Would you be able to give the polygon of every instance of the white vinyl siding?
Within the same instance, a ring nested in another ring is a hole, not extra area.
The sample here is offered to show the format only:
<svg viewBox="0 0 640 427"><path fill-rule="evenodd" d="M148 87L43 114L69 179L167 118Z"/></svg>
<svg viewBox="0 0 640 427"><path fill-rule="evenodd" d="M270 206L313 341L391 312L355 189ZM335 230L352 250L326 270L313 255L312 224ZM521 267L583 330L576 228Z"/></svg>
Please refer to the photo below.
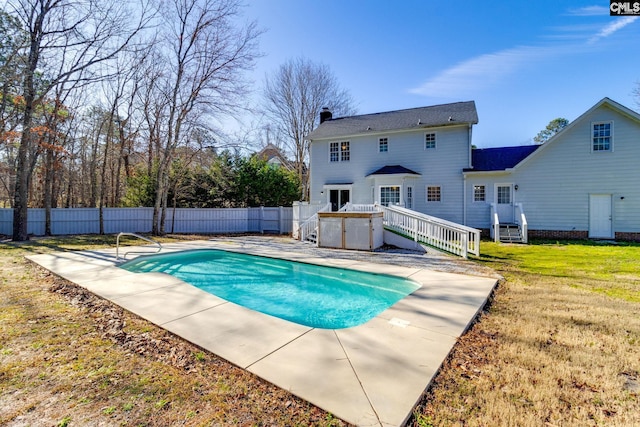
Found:
<svg viewBox="0 0 640 427"><path fill-rule="evenodd" d="M412 209L451 221L463 223L463 177L461 172L469 163L469 127L465 126L449 126L437 129L437 150L425 150L425 129L418 129L394 133L390 135L378 133L321 140L312 141L310 150L311 174L309 194L311 202L321 202L327 199L322 186L337 184L352 184L351 202L355 204L368 204L380 201L380 186L397 186L401 187L400 204L406 206L407 186L413 186ZM385 175L372 176L371 173L386 165L399 165L421 174L407 176ZM442 185L442 191L447 193L442 203L426 203L426 186L432 184ZM350 141L350 161L346 163L339 162L339 153L340 141ZM337 141L338 161L328 163L330 144ZM379 153L379 138L388 138L389 152Z"/></svg>
<svg viewBox="0 0 640 427"><path fill-rule="evenodd" d="M589 194L612 194L613 232L638 232L640 228L640 186L640 169L637 164L640 154L640 123L605 105L580 118L551 141L546 143L527 160L511 172L479 173L467 173L467 225L486 229L490 228L490 203L473 203L473 185L486 185L487 201L495 201L495 184L510 182L518 186L518 190L513 192L513 203L522 205L530 230L555 230L587 232L589 228ZM594 123L611 123L611 151L598 154L592 150Z"/></svg>

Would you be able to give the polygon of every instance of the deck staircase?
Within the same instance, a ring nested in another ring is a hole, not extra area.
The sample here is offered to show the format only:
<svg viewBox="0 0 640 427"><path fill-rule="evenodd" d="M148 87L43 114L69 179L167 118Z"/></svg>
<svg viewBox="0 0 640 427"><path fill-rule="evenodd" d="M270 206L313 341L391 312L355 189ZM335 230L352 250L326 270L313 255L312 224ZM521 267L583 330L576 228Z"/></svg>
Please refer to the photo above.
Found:
<svg viewBox="0 0 640 427"><path fill-rule="evenodd" d="M523 238L522 231L521 227L517 224L506 224L501 223L499 230L499 238L500 242L507 243L523 243Z"/></svg>
<svg viewBox="0 0 640 427"><path fill-rule="evenodd" d="M306 235L306 239L304 241L312 243L316 245L317 245L317 232L318 232L317 228Z"/></svg>
<svg viewBox="0 0 640 427"><path fill-rule="evenodd" d="M480 230L475 229L424 214L408 209L396 206L382 206L375 204L354 204L348 203L339 210L350 212L383 212L384 228L423 244L467 258L468 254L479 256ZM317 212L331 211L331 204L329 203L300 224L298 234L300 240L318 244L318 217Z"/></svg>

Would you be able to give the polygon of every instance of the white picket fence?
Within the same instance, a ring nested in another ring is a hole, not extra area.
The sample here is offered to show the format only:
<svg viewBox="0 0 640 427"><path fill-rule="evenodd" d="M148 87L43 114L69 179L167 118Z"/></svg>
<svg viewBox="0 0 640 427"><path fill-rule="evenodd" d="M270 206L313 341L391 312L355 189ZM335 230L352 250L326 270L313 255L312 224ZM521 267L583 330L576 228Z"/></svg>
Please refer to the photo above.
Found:
<svg viewBox="0 0 640 427"><path fill-rule="evenodd" d="M256 208L200 209L185 208L167 209L165 227L166 233L201 234L267 233L272 234L287 234L292 232L293 212L292 207L258 207ZM99 234L100 228L98 208L58 208L51 210L51 231L53 235L86 234ZM152 229L153 208L103 208L104 233L109 234L124 232L149 233ZM45 209L28 209L28 234L40 236L45 235ZM11 235L13 231L13 209L0 209L0 235Z"/></svg>

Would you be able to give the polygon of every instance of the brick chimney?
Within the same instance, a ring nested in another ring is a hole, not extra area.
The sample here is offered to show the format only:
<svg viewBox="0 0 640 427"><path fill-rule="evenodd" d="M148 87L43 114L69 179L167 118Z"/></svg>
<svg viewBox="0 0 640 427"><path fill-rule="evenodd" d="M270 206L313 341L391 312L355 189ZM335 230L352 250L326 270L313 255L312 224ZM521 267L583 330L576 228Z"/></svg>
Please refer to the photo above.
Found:
<svg viewBox="0 0 640 427"><path fill-rule="evenodd" d="M320 113L320 123L322 123L327 120L331 120L332 118L332 113L329 109L328 107L323 107L322 111Z"/></svg>

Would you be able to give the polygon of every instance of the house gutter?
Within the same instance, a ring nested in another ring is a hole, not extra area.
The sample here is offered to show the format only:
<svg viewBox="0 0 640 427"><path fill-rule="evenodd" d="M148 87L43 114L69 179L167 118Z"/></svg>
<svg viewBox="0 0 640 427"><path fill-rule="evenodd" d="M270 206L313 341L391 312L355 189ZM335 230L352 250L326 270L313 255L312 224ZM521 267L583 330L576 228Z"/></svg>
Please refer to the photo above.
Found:
<svg viewBox="0 0 640 427"><path fill-rule="evenodd" d="M463 224L467 226L467 178L466 174L463 169ZM473 124L468 122L468 166L470 169L473 167L472 160L472 128Z"/></svg>

